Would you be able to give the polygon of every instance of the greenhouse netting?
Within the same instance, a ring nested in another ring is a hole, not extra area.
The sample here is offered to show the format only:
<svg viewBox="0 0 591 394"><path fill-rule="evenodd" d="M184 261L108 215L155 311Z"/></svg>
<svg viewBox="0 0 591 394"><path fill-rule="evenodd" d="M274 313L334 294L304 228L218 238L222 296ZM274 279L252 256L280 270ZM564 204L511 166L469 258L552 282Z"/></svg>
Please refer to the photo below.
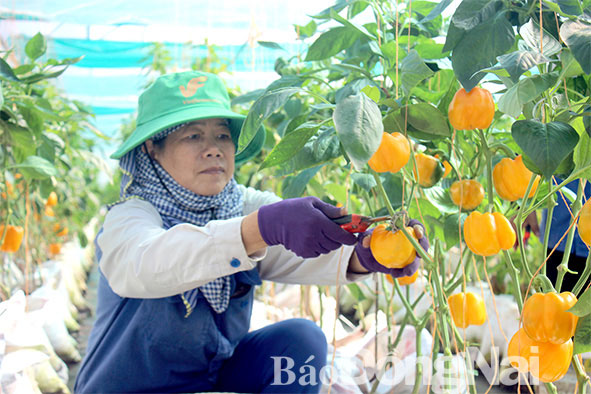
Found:
<svg viewBox="0 0 591 394"><path fill-rule="evenodd" d="M300 49L295 25L307 23L308 14L321 11L334 3L326 0L314 1L283 2L268 0L247 2L235 0L207 1L87 1L43 1L21 0L4 2L0 7L0 48L15 50L12 55L21 61L24 56L24 44L39 31L47 40L47 57L58 59L84 57L70 68L56 81L69 97L88 104L96 116L94 122L98 129L109 137L115 135L121 124L136 111L138 94L150 80L145 69L154 59L154 43L161 43L160 54L165 53L174 69L187 69L195 59L210 57L212 48L219 61L227 65L226 82L247 91L265 87L278 76L274 71L274 61L279 56L296 56ZM281 46L265 45L269 40Z"/></svg>

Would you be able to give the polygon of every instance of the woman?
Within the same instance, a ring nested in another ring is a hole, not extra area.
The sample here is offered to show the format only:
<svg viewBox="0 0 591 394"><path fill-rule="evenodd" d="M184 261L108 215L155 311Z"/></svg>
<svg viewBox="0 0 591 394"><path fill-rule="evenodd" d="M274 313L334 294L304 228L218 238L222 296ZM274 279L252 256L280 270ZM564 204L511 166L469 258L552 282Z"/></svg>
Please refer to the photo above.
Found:
<svg viewBox="0 0 591 394"><path fill-rule="evenodd" d="M358 239L330 220L346 212L311 196L281 201L277 196L238 185L233 177L234 167L258 154L264 142L264 129L260 129L248 147L235 156L236 144L244 117L231 111L226 89L216 75L199 72L183 72L160 77L140 96L136 129L112 157L118 159L124 175L121 184L121 201L110 208L97 238L97 253L100 271L97 317L76 382L75 392L189 392L206 391L271 392L316 392L320 389L318 373L325 364L327 347L323 333L314 323L303 319L291 319L248 333L255 286L263 279L288 283L325 284L347 283L371 272L387 272L397 276L410 275L418 268L419 260L401 270L390 270L378 264L372 257L365 234ZM425 236L420 242L428 249Z"/></svg>

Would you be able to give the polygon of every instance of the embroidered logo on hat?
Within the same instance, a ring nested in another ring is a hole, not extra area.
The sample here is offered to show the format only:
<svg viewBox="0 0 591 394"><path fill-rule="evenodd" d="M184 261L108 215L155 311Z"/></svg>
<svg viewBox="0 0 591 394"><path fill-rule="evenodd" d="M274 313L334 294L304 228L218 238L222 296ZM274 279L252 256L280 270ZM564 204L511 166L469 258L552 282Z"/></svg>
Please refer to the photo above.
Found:
<svg viewBox="0 0 591 394"><path fill-rule="evenodd" d="M199 76L201 77L197 77L193 78L188 82L186 87L182 85L179 86L182 95L186 98L188 98L196 94L197 90L204 85L207 80L207 76Z"/></svg>

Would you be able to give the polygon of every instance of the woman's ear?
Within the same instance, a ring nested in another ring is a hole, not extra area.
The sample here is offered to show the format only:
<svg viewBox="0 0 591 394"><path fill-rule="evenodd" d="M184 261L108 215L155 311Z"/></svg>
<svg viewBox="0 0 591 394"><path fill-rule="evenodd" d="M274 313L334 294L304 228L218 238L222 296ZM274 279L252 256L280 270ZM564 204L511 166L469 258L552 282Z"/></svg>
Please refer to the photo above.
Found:
<svg viewBox="0 0 591 394"><path fill-rule="evenodd" d="M149 155L152 159L156 159L156 149L151 139L147 139L142 146L142 150Z"/></svg>

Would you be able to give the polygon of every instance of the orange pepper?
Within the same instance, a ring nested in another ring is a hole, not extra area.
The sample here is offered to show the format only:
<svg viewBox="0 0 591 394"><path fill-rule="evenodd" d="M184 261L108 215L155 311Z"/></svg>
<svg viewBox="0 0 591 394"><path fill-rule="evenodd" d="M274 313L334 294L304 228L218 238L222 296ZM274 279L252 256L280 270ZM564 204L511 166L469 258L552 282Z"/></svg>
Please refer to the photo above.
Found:
<svg viewBox="0 0 591 394"><path fill-rule="evenodd" d="M591 246L591 198L585 202L580 212L580 215L578 221L578 231L581 238L585 244Z"/></svg>
<svg viewBox="0 0 591 394"><path fill-rule="evenodd" d="M388 230L386 224L381 224L376 227L371 236L370 243L370 249L375 259L381 264L389 268L402 268L413 262L416 256L416 251L414 247L406 237L403 232L399 230L395 232ZM406 230L416 238L413 227L407 227Z"/></svg>
<svg viewBox="0 0 591 394"><path fill-rule="evenodd" d="M493 182L495 189L501 198L510 201L515 201L520 198L524 197L528 184L533 173L523 164L523 157L519 154L515 159L503 158L500 162L496 164L493 170ZM537 176L528 196L529 199L534 195L541 177Z"/></svg>
<svg viewBox="0 0 591 394"><path fill-rule="evenodd" d="M417 270L413 275L409 276L405 276L396 278L396 280L400 286L403 286L411 284L415 282L418 277L419 270ZM387 274L386 278L389 282L393 284L394 279L391 275Z"/></svg>
<svg viewBox="0 0 591 394"><path fill-rule="evenodd" d="M58 202L58 198L56 193L54 192L56 191L52 191L49 195L45 204L46 206L51 207L55 206Z"/></svg>
<svg viewBox="0 0 591 394"><path fill-rule="evenodd" d="M522 373L530 372L535 377L541 381L547 383L556 381L562 378L567 372L571 363L573 352L573 343L571 339L562 344L554 344L550 342L539 342L534 340L529 337L523 328L520 328L511 339L508 346L508 356L510 363Z"/></svg>
<svg viewBox="0 0 591 394"><path fill-rule="evenodd" d="M479 296L471 292L461 292L449 296L448 301L450 312L456 326L461 328L465 328L470 325L482 325L486 320L487 315L485 305L483 299Z"/></svg>
<svg viewBox="0 0 591 394"><path fill-rule="evenodd" d="M453 202L463 210L472 210L479 206L483 199L485 194L484 188L482 186L477 180L467 179L454 182L450 189L450 195Z"/></svg>
<svg viewBox="0 0 591 394"><path fill-rule="evenodd" d="M0 238L6 230L6 233L0 248L1 251L9 253L15 253L20 247L24 234L24 229L20 226L16 226L10 225L6 226L4 225L0 225Z"/></svg>
<svg viewBox="0 0 591 394"><path fill-rule="evenodd" d="M474 211L465 219L463 232L465 241L469 249L474 253L481 256L491 256L498 253L501 249L506 250L512 248L516 240L516 234L509 220L503 215L497 212L484 214Z"/></svg>
<svg viewBox="0 0 591 394"><path fill-rule="evenodd" d="M491 93L487 90L479 87L475 87L467 93L464 88L459 89L455 94L448 108L448 116L452 127L457 130L485 129L489 127L493 120L495 111L494 102Z"/></svg>
<svg viewBox="0 0 591 394"><path fill-rule="evenodd" d="M439 160L432 156L423 153L415 154L416 166L418 170L418 182L421 187L425 188L429 188L439 181L443 175L445 170L443 164ZM413 172L417 178L417 172L413 167Z"/></svg>
<svg viewBox="0 0 591 394"><path fill-rule="evenodd" d="M381 143L378 149L373 155L368 162L368 165L375 171L380 173L387 172L395 173L405 166L410 157L410 146L406 137L402 134L398 132L391 133L383 132Z"/></svg>
<svg viewBox="0 0 591 394"><path fill-rule="evenodd" d="M59 243L52 243L50 244L49 245L49 252L50 256L55 256L61 253L61 244Z"/></svg>
<svg viewBox="0 0 591 394"><path fill-rule="evenodd" d="M549 293L537 293L528 298L524 303L522 313L523 327L528 336L532 339L539 342L550 342L554 344L561 344L566 342L574 335L578 320L577 316L568 311L577 301L576 296L570 292L563 292L559 294L553 292Z"/></svg>

